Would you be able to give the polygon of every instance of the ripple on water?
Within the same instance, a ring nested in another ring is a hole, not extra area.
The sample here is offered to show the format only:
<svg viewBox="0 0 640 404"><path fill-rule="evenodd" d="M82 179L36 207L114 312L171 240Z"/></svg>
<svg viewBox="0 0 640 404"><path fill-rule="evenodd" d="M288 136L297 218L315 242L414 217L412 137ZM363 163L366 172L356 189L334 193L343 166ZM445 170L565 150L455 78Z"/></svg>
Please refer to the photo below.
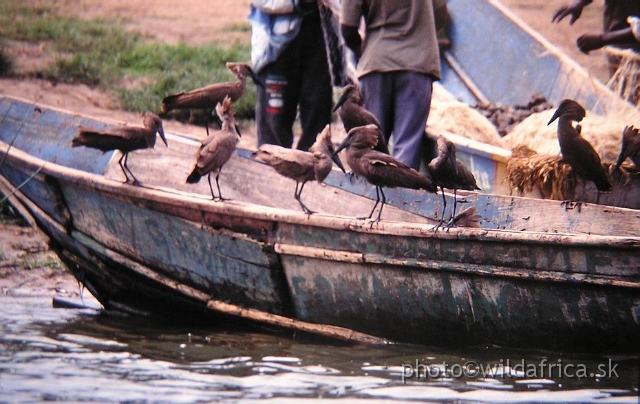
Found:
<svg viewBox="0 0 640 404"><path fill-rule="evenodd" d="M470 352L442 352L421 347L397 345L382 347L293 340L288 333L258 333L253 329L223 326L212 328L161 323L138 318L110 318L75 310L50 309L50 300L12 299L5 307L6 298L0 298L0 388L3 400L14 402L36 402L45 400L114 402L131 401L158 402L237 401L261 400L296 403L320 397L357 402L414 402L418 401L465 402L637 402L637 388L629 382L608 389L598 388L600 382L590 379L566 389L560 384L571 385L551 378L529 378L506 366L493 366L490 377L479 379L453 379L445 367L437 368L443 377L402 383L403 364L412 362L411 358L420 358L421 363L464 363ZM498 357L504 352L497 349L489 354ZM521 352L530 358L538 359L539 355ZM637 377L638 367L630 369ZM513 351L505 351L504 355L514 355Z"/></svg>

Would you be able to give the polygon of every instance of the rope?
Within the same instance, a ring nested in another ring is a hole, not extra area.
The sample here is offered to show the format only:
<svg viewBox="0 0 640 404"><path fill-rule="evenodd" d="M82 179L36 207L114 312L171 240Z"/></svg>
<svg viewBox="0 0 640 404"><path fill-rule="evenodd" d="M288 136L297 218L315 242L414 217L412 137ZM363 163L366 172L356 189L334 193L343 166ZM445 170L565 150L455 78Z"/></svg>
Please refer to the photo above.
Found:
<svg viewBox="0 0 640 404"><path fill-rule="evenodd" d="M46 164L46 162L45 162L28 178L24 181L9 194L0 199L0 205L1 205L8 199L21 189L24 186L29 182L43 169Z"/></svg>
<svg viewBox="0 0 640 404"><path fill-rule="evenodd" d="M339 28L337 18L335 18L332 9L331 4L327 4L322 0L318 5L319 12L329 67L331 77L332 85L337 87L341 87L348 84L346 61L344 50L345 45L341 37L338 33Z"/></svg>

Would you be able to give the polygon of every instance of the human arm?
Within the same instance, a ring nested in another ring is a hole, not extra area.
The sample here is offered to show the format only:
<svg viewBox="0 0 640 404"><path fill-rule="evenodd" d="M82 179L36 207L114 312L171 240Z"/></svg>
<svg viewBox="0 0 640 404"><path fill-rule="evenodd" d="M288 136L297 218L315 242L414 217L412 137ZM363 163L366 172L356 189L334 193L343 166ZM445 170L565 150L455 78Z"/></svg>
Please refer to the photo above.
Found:
<svg viewBox="0 0 640 404"><path fill-rule="evenodd" d="M344 39L345 43L355 54L357 59L359 59L361 55L362 38L361 38L357 27L341 24L341 33Z"/></svg>
<svg viewBox="0 0 640 404"><path fill-rule="evenodd" d="M570 24L571 25L580 17L582 12L583 8L590 4L594 0L574 0L574 2L570 4L562 6L555 11L552 18L552 22L559 22L563 19L569 15L571 15Z"/></svg>
<svg viewBox="0 0 640 404"><path fill-rule="evenodd" d="M347 47L353 51L357 59L359 59L362 53L362 39L359 32L359 28L362 16L363 16L363 7L362 0L343 0L341 3L340 28L343 38Z"/></svg>
<svg viewBox="0 0 640 404"><path fill-rule="evenodd" d="M577 39L577 45L581 52L588 54L590 51L599 49L605 46L614 44L631 42L636 40L631 28L625 28L625 29L597 34L584 34Z"/></svg>

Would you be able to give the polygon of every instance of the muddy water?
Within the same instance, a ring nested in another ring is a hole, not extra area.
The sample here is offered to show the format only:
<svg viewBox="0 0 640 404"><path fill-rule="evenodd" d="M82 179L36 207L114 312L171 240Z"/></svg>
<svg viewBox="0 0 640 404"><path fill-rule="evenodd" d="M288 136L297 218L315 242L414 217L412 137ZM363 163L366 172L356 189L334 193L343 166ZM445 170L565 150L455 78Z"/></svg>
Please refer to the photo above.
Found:
<svg viewBox="0 0 640 404"><path fill-rule="evenodd" d="M352 345L314 339L278 330L253 328L231 324L175 324L164 320L111 315L88 309L54 309L50 296L0 296L0 402L36 402L53 400L68 402L198 402L299 401L321 398L394 402L436 401L441 402L638 402L639 367L637 357L627 355L605 356L584 356L545 352L519 351L493 347L479 347L455 351L403 345L383 346Z"/></svg>

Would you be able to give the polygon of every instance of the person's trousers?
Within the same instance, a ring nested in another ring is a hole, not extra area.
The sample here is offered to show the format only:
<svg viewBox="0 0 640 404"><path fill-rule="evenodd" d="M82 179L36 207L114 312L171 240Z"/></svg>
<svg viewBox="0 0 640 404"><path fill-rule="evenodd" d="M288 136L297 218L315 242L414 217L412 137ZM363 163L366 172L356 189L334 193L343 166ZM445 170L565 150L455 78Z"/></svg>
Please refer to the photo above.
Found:
<svg viewBox="0 0 640 404"><path fill-rule="evenodd" d="M332 87L323 34L321 29L319 13L314 13L304 17L298 36L286 47L276 61L268 65L257 74L266 83L266 89L257 86L257 97L256 114L258 145L267 144L274 144L286 147L292 147L294 138L293 125L299 110L302 133L297 145L297 149L306 150L315 142L316 137L331 120L332 96Z"/></svg>
<svg viewBox="0 0 640 404"><path fill-rule="evenodd" d="M433 84L433 79L431 75L408 71L397 71L380 73L376 72L368 74L360 78L360 88L364 99L365 107L377 117L380 122L387 141L392 136L393 149L392 155L414 169L419 170L422 159L425 158L425 134L426 124L431 104Z"/></svg>

